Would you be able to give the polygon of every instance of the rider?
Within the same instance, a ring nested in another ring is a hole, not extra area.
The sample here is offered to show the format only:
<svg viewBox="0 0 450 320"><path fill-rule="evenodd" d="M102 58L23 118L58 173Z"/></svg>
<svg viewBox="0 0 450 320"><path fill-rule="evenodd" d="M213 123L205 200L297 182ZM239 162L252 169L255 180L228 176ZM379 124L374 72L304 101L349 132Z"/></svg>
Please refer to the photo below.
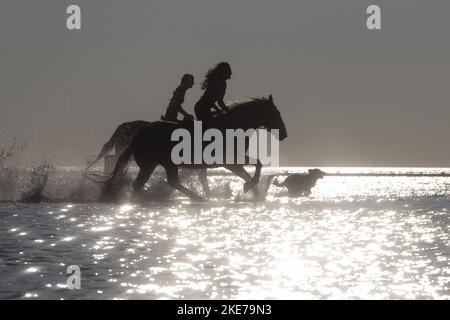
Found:
<svg viewBox="0 0 450 320"><path fill-rule="evenodd" d="M228 111L228 108L223 101L226 89L226 80L231 79L232 72L229 63L225 62L221 62L211 69L210 69L206 75L201 87L205 92L196 104L194 108L197 120L208 121L213 118L213 114L210 109L214 108L219 113L224 111Z"/></svg>
<svg viewBox="0 0 450 320"><path fill-rule="evenodd" d="M194 79L193 75L189 74L185 74L182 78L180 84L173 93L173 96L168 105L165 115L161 117L162 120L178 122L177 115L178 117L178 113L182 114L184 117L192 120L193 116L185 111L182 107L184 100L185 95L187 90L193 87Z"/></svg>

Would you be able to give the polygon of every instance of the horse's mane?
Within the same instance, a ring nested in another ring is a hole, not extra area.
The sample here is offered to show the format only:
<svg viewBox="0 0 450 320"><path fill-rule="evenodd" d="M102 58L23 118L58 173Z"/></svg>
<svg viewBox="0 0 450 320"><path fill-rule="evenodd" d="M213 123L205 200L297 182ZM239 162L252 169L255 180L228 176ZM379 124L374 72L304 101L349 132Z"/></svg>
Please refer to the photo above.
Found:
<svg viewBox="0 0 450 320"><path fill-rule="evenodd" d="M269 107L274 105L268 98L260 97L262 98L250 98L246 101L235 102L226 105L229 107L229 111L221 114L214 118L218 120L220 119L224 120L233 119L233 117L245 116L246 117L253 114L254 115L259 114Z"/></svg>
<svg viewBox="0 0 450 320"><path fill-rule="evenodd" d="M261 106L263 104L269 103L269 99L264 97L257 98L253 97L249 97L249 100L245 101L234 101L227 105L230 109L230 110L242 108L253 107Z"/></svg>

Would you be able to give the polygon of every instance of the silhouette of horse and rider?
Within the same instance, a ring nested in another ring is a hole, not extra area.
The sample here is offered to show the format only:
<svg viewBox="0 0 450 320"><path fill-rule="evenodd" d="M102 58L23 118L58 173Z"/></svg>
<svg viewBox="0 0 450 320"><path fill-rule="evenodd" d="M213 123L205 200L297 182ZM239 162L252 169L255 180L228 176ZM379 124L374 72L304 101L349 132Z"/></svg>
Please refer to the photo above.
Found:
<svg viewBox="0 0 450 320"><path fill-rule="evenodd" d="M161 121L152 122L138 121L123 123L116 130L111 138L103 147L96 159L88 168L103 157L113 146L120 155L113 171L105 182L112 182L116 176L125 174L128 163L132 156L139 167L139 173L133 184L134 192L140 192L158 164L165 169L169 185L196 201L203 201L204 199L181 184L178 172L179 167L199 170L199 177L205 193L209 193L206 175L206 168L224 167L243 179L245 192L255 187L259 180L262 165L258 159L253 178L241 164L187 164L175 165L171 158L171 151L177 142L171 140L172 132L181 127L188 130L193 134L193 117L182 108L187 90L194 86L194 77L186 73L182 78L180 84L175 90L167 108L165 115L161 116ZM207 72L201 87L204 92L194 107L197 120L202 122L204 130L208 128L216 128L224 134L226 129L257 129L262 127L269 131L273 129L279 130L279 139L284 140L288 135L281 115L274 103L271 95L267 98L256 98L246 102L236 103L228 108L223 101L226 92L227 80L231 79L232 71L230 65L226 62L221 62ZM183 116L182 120L177 119L179 114Z"/></svg>

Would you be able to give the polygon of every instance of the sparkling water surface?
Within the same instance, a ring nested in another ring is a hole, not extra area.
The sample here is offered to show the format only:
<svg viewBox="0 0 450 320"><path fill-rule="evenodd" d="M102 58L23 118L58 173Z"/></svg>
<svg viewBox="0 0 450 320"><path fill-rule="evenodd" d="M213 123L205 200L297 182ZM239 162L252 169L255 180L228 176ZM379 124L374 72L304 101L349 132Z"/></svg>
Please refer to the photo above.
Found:
<svg viewBox="0 0 450 320"><path fill-rule="evenodd" d="M252 202L250 197L241 196L242 183L234 177L218 175L211 178L213 191L229 182L232 195L225 199L217 197L206 203L192 203L177 193L166 202L106 204L98 203L49 203L31 204L16 202L0 202L0 298L13 299L269 299L450 299L450 215L450 177L353 177L327 176L318 182L310 198L287 198L286 190L270 185L265 202ZM68 265L78 265L81 269L81 290L69 290L66 285ZM413 169L394 169L398 172L414 172ZM427 173L441 172L441 169L428 169Z"/></svg>

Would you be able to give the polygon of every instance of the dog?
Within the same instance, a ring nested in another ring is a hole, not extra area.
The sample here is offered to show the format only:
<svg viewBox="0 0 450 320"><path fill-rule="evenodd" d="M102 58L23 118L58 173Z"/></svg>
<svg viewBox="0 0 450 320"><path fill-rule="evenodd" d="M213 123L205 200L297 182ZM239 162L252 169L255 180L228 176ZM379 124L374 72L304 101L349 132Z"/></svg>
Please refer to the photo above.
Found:
<svg viewBox="0 0 450 320"><path fill-rule="evenodd" d="M287 187L290 197L308 196L311 194L311 190L316 184L317 180L322 178L325 176L325 172L324 172L319 169L310 169L308 175L300 174L293 174L289 176L281 183L275 180L274 185L281 187Z"/></svg>

